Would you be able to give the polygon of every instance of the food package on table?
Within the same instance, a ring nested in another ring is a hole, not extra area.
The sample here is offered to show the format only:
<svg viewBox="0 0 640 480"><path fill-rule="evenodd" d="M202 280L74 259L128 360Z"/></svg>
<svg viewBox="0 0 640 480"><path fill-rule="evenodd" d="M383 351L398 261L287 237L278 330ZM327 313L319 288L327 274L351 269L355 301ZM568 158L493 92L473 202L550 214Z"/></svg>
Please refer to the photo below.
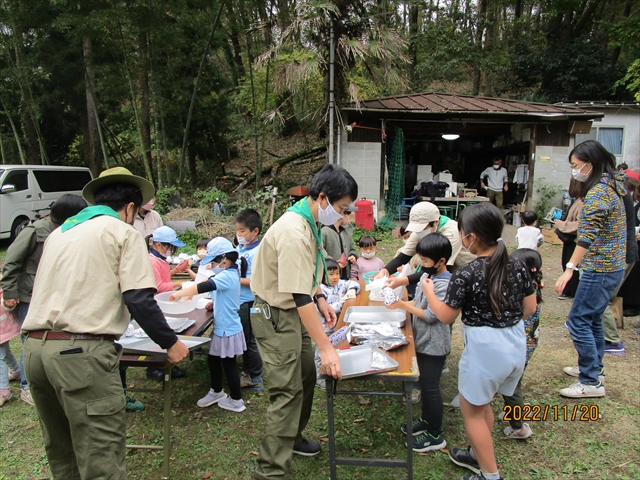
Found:
<svg viewBox="0 0 640 480"><path fill-rule="evenodd" d="M388 324L353 324L349 334L351 338L349 342L359 345L372 345L385 350L391 350L400 346L407 344L408 342L405 336L402 332L400 328L392 326Z"/></svg>
<svg viewBox="0 0 640 480"><path fill-rule="evenodd" d="M395 291L389 287L384 287L381 291L381 295L386 306L387 305L391 305L399 301L399 298Z"/></svg>
<svg viewBox="0 0 640 480"><path fill-rule="evenodd" d="M351 329L351 325L346 325L341 328L333 333L333 334L329 336L329 339L331 343L334 347L346 338L348 334Z"/></svg>

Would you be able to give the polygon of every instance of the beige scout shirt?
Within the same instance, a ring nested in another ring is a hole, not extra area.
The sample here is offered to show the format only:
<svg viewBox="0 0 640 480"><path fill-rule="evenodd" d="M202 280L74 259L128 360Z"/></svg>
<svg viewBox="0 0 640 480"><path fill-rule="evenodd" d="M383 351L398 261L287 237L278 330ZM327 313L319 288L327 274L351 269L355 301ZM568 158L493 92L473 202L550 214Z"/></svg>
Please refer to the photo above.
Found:
<svg viewBox="0 0 640 480"><path fill-rule="evenodd" d="M29 311L22 328L23 332L45 329L78 333L122 335L128 326L130 315L124 303L122 293L132 289L155 288L156 284L144 240L133 227L116 218L108 216L98 216L78 225L63 233L61 229L55 230L48 238L45 244L42 258L37 272Z"/></svg>
<svg viewBox="0 0 640 480"><path fill-rule="evenodd" d="M296 307L292 293L303 294L307 293L312 296L317 293L318 285L314 286L314 277L317 267L319 274L318 283L322 278L322 265L316 265L317 253L318 249L311 227L303 217L293 212L285 212L268 230L259 245L252 264L251 289L253 293L272 306L281 309L291 309Z"/></svg>
<svg viewBox="0 0 640 480"><path fill-rule="evenodd" d="M477 257L462 248L462 244L457 222L453 220L448 220L438 232L448 238L452 246L452 254L447 264L457 267L464 265ZM418 232L412 232L407 242L401 249L400 252L410 256L416 255L416 246L423 236Z"/></svg>
<svg viewBox="0 0 640 480"><path fill-rule="evenodd" d="M154 230L164 225L161 217L159 213L153 210L149 210L143 218L137 213L134 222L134 226L140 233L144 237L153 234Z"/></svg>

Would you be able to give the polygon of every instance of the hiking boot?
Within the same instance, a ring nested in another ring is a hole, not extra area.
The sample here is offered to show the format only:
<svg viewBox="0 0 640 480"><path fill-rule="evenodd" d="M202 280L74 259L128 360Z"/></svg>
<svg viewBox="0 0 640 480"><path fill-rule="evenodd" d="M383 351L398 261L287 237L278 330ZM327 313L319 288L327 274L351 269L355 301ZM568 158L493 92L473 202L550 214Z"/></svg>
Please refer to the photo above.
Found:
<svg viewBox="0 0 640 480"><path fill-rule="evenodd" d="M625 349L622 341L617 344L609 343L610 342L605 342L605 346L604 353L607 354L620 355L624 355L625 353Z"/></svg>
<svg viewBox="0 0 640 480"><path fill-rule="evenodd" d="M249 390L256 391L261 391L264 389L263 382L261 376L257 382L253 382L250 377L246 375L242 375L240 379L240 384L241 388L245 388Z"/></svg>
<svg viewBox="0 0 640 480"><path fill-rule="evenodd" d="M18 370L12 371L10 370L8 374L8 380L10 381L14 381L20 379L20 371Z"/></svg>
<svg viewBox="0 0 640 480"><path fill-rule="evenodd" d="M172 378L182 378L186 377L186 372L177 366L173 366L171 376L172 374Z"/></svg>
<svg viewBox="0 0 640 480"><path fill-rule="evenodd" d="M26 403L32 406L36 406L33 400L29 389L21 389L20 399Z"/></svg>
<svg viewBox="0 0 640 480"><path fill-rule="evenodd" d="M147 379L154 380L162 381L164 378L164 374L163 370L154 368L147 368L146 375Z"/></svg>
<svg viewBox="0 0 640 480"><path fill-rule="evenodd" d="M522 428L518 430L514 430L511 426L506 427L504 430L505 435L510 439L517 439L522 440L530 438L534 434L528 423L524 423Z"/></svg>
<svg viewBox="0 0 640 480"><path fill-rule="evenodd" d="M579 376L580 371L578 366L573 366L575 367L565 367L563 368L563 372L568 375L575 377ZM598 377L599 381L604 386L606 377L604 372L604 368L603 368L600 373Z"/></svg>
<svg viewBox="0 0 640 480"><path fill-rule="evenodd" d="M472 457L470 452L472 447L468 447L464 450L454 447L449 450L449 456L453 463L457 465L468 469L472 471L477 474L481 474L479 465L477 460Z"/></svg>
<svg viewBox="0 0 640 480"><path fill-rule="evenodd" d="M245 411L246 407L242 399L235 400L229 397L227 397L222 399L218 402L218 406L223 409L239 413Z"/></svg>
<svg viewBox="0 0 640 480"><path fill-rule="evenodd" d="M211 388L206 396L202 398L197 401L197 406L203 408L208 407L214 404L227 397L226 393L222 389L220 392L216 392Z"/></svg>
<svg viewBox="0 0 640 480"><path fill-rule="evenodd" d="M605 396L605 389L601 382L596 386L583 384L579 382L576 382L569 387L559 390L560 395L565 397L572 398L588 398L601 397Z"/></svg>
<svg viewBox="0 0 640 480"><path fill-rule="evenodd" d="M315 456L319 454L321 450L320 444L314 441L303 438L298 444L294 445L293 449L293 453L298 455L310 457L311 456Z"/></svg>
<svg viewBox="0 0 640 480"><path fill-rule="evenodd" d="M446 447L446 442L444 439L442 434L435 437L427 432L421 435L414 439L413 444L413 451L421 453L436 450L440 450Z"/></svg>
<svg viewBox="0 0 640 480"><path fill-rule="evenodd" d="M141 402L137 400L133 399L127 395L126 396L126 404L125 408L127 412L137 412L142 411L145 407L145 405Z"/></svg>
<svg viewBox="0 0 640 480"><path fill-rule="evenodd" d="M412 422L412 433L415 438L427 432L428 423L424 420L422 418L418 418ZM402 424L401 429L402 433L406 435L407 433L407 424Z"/></svg>

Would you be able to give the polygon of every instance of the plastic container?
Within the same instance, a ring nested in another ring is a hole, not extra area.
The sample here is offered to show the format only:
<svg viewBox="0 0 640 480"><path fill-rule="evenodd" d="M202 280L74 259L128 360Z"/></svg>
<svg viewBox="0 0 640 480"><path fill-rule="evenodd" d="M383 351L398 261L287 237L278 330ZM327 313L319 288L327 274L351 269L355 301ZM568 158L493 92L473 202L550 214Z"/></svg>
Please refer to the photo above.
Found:
<svg viewBox="0 0 640 480"><path fill-rule="evenodd" d="M356 226L362 228L366 230L373 230L374 226L373 206L373 202L364 198L355 202L355 206L359 209L355 213L355 222Z"/></svg>
<svg viewBox="0 0 640 480"><path fill-rule="evenodd" d="M155 297L159 307L165 315L177 315L189 313L195 309L200 299L195 297L188 301L181 297L177 302L172 302L168 300L169 296L174 292L165 292L157 295Z"/></svg>

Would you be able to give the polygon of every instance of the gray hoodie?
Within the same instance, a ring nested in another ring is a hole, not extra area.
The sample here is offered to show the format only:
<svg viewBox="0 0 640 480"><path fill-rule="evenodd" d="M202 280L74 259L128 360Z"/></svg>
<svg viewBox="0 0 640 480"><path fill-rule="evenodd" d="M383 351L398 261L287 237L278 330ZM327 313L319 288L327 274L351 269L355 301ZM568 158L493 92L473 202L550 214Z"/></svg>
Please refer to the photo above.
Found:
<svg viewBox="0 0 640 480"><path fill-rule="evenodd" d="M428 355L437 356L442 356L450 354L451 342L451 326L441 322L429 306L426 298L421 288L422 281L428 277L427 273L423 274L417 287L414 302L417 307L424 310L423 315L424 319L412 316L415 345L416 352ZM451 276L448 271L433 278L435 294L442 301L445 297Z"/></svg>

